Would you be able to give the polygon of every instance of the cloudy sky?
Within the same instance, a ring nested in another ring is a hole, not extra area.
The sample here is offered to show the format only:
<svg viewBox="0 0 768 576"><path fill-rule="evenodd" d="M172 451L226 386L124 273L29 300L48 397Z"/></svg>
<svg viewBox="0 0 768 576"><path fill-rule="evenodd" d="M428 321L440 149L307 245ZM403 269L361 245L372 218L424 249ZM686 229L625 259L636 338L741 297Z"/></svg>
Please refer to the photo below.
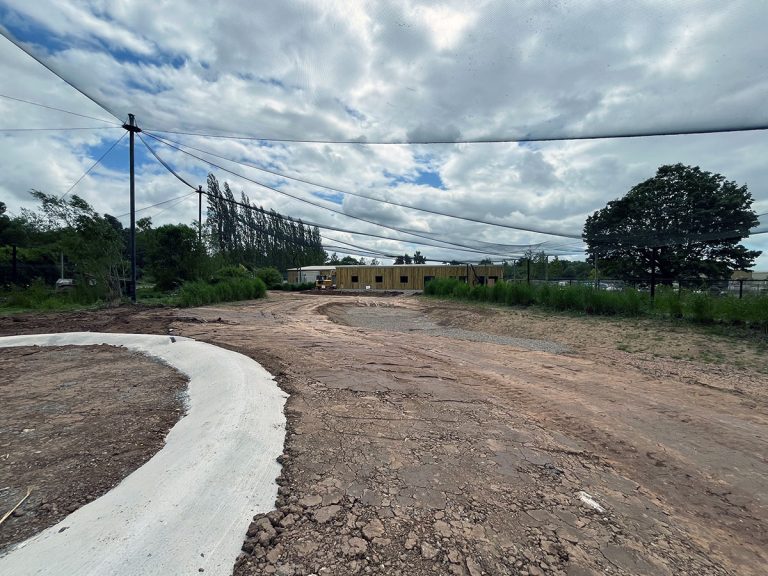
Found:
<svg viewBox="0 0 768 576"><path fill-rule="evenodd" d="M29 189L62 195L126 132L119 127L132 112L145 132L177 142L199 159L144 136L159 155L193 185L203 184L209 171L257 204L297 218L378 237L328 230L323 236L388 254L419 251L436 260L514 257L526 244L573 258L583 257L580 235L585 217L654 174L659 165L683 162L749 186L757 213L768 213L768 131L582 140L576 138L768 127L768 7L764 2L674 1L575 2L563 1L381 2L111 1L0 0L0 20L8 38L0 38L0 149L0 198L13 214L30 204ZM137 207L182 197L138 213L158 223L191 221L197 217L197 197L171 174L137 141ZM99 210L128 220L127 136L73 190ZM768 234L755 234L744 244L768 252ZM434 211L503 225L496 226L436 215ZM16 98L74 112L77 116L20 102ZM432 211L412 210L366 198L376 198ZM768 270L768 253L758 260L756 269ZM765 215L758 230L768 229Z"/></svg>

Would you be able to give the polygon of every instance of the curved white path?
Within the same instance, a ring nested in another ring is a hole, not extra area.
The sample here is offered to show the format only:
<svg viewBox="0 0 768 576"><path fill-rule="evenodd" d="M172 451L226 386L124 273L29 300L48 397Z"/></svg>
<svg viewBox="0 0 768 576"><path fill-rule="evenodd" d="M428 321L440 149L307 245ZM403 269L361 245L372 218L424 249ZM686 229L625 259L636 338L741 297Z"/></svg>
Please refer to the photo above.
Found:
<svg viewBox="0 0 768 576"><path fill-rule="evenodd" d="M0 346L46 346L108 344L135 350L163 360L189 377L187 414L168 432L165 447L111 491L71 514L56 525L25 541L0 559L0 574L61 576L150 575L230 575L252 515L273 509L277 491L275 479L281 471L276 459L282 452L285 433L283 407L287 396L260 365L244 355L182 337L143 335L90 333L0 337Z"/></svg>

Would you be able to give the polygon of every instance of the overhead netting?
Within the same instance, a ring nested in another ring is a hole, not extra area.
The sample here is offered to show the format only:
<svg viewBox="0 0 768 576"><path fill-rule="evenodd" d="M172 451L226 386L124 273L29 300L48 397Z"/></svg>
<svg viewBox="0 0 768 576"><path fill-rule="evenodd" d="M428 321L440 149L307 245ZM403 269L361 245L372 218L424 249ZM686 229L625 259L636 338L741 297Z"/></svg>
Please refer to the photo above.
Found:
<svg viewBox="0 0 768 576"><path fill-rule="evenodd" d="M768 127L766 60L768 12L762 2L592 2L588 1L292 2L119 2L60 3L7 0L1 10L5 36L122 122L133 112L156 154L180 172L224 171L242 186L289 194L322 205L314 209L273 195L259 201L270 207L298 207L287 212L329 227L355 232L355 219L368 231L381 223L385 237L504 255L538 248L554 254L578 253L584 216L605 204L604 200L553 182L548 186L564 198L550 213L532 211L530 198L545 197L547 182L533 160L545 141L762 130ZM442 172L457 149L446 144L511 142L529 164L521 169L510 149L485 148L477 156L500 170L507 161L520 177L473 188L473 182L430 182L428 175ZM363 174L356 180L343 175L343 165L367 156L379 175L398 174L400 151L380 152L376 145L419 144L406 154L417 157L425 168L406 182ZM451 219L464 220L463 233L454 229ZM321 169L308 170L314 154ZM471 201L463 205L455 198L463 194ZM765 232L765 215L755 232ZM338 155L338 170L327 158Z"/></svg>

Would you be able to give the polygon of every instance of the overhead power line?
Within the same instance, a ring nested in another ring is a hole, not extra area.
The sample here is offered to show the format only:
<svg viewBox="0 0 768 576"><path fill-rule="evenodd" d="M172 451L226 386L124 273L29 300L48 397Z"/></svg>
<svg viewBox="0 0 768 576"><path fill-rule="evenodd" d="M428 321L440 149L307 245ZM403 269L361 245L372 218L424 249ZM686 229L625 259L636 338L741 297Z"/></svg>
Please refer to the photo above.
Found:
<svg viewBox="0 0 768 576"><path fill-rule="evenodd" d="M409 140L369 140L363 137L352 139L305 139L260 137L230 134L215 134L200 132L152 128L148 130L158 133L194 136L210 138L286 143L365 145L404 145L467 144L520 143L554 142L567 141L592 140L635 138L669 136L697 135L768 130L768 125L762 124L755 125L729 126L707 128L676 129L668 130L640 130L620 132L599 132L581 135L530 136L510 137L443 140L439 139Z"/></svg>
<svg viewBox="0 0 768 576"><path fill-rule="evenodd" d="M429 240L437 241L449 246L435 246L445 248L454 247L467 248L471 251L482 252L473 247L451 241L431 238L421 233L415 232L384 224L358 216L352 215L346 213L273 187L228 169L218 164L200 157L187 151L171 145L170 147L209 165L264 188L324 210L335 213L348 218L364 222L401 233ZM417 243L411 240L396 239L399 241ZM505 254L495 253L493 254L502 256ZM152 153L157 157L157 152ZM144 142L145 146L148 146L145 140Z"/></svg>
<svg viewBox="0 0 768 576"><path fill-rule="evenodd" d="M70 80L52 66L44 61L27 48L21 43L14 38L11 34L4 26L0 25L0 34L33 59L67 84L114 117L116 120L121 121L120 117L108 107Z"/></svg>
<svg viewBox="0 0 768 576"><path fill-rule="evenodd" d="M61 200L69 194L96 166L119 144L127 133L123 133L118 140L113 143L93 164L89 167L77 181L69 187L69 189L58 198Z"/></svg>
<svg viewBox="0 0 768 576"><path fill-rule="evenodd" d="M91 131L96 130L106 130L120 128L119 126L100 126L96 127L71 127L49 128L0 128L0 132L29 132L52 131L66 131L87 130Z"/></svg>
<svg viewBox="0 0 768 576"><path fill-rule="evenodd" d="M545 234L555 236L578 239L582 235L538 228L513 225L454 214L433 209L409 205L393 201L318 183L258 166L250 163L234 160L206 150L158 137L149 132L145 131L152 138L178 150L182 147L194 150L224 160L279 177L338 193L407 209L461 220L476 223L521 231Z"/></svg>
<svg viewBox="0 0 768 576"><path fill-rule="evenodd" d="M108 120L75 112L68 110L24 99L2 94L0 94L0 97L11 100L39 107L64 113L84 118L103 122L119 126L119 124L112 120Z"/></svg>
<svg viewBox="0 0 768 576"><path fill-rule="evenodd" d="M193 193L188 193L158 202L154 204L135 210L136 213L148 210L155 207L179 200L183 200L191 197ZM115 217L119 219L130 215L130 212L115 216Z"/></svg>
<svg viewBox="0 0 768 576"><path fill-rule="evenodd" d="M481 250L469 247L460 247L446 246L417 240L394 238L375 233L356 231L322 224L306 220L297 220L287 216L282 216L287 220L297 223L301 223L322 229L363 236L433 247L448 250L454 250L479 254L506 257L511 255L507 253L500 253L495 251ZM199 192L196 188L182 177L166 162L160 158L156 151L145 142L147 141L141 140L159 162L184 184L196 192ZM222 197L222 200L248 209L258 211L268 215L269 211L252 205L243 203L236 200ZM520 246L521 251L537 245L528 245L526 246ZM212 196L208 191L201 191L207 196Z"/></svg>

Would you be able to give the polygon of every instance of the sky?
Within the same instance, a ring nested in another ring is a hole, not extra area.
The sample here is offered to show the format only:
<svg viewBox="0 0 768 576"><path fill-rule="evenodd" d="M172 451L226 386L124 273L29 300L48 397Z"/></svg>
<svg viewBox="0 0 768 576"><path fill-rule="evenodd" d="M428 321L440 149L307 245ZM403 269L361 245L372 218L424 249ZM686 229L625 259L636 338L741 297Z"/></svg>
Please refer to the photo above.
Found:
<svg viewBox="0 0 768 576"><path fill-rule="evenodd" d="M7 38L0 37L0 197L13 215L33 206L30 189L62 195L112 146L116 146L70 191L128 224L128 136L120 126L133 112L149 146L189 183L204 185L209 172L258 205L306 221L355 232L322 231L326 245L338 241L386 254L420 251L436 261L514 258L527 247L574 259L584 258L580 236L586 217L656 173L658 166L682 162L749 186L756 213L768 213L768 130L750 130L711 134L588 139L584 137L768 127L768 6L762 2L671 1L573 2L559 0L443 2L382 1L340 2L285 1L255 5L245 0L210 2L0 0L0 23ZM190 223L197 218L197 196L165 169L136 139L136 207L177 199L137 213L156 223ZM768 271L768 234L754 234L743 244L763 252L754 269ZM180 143L200 160L151 138L150 134ZM438 215L434 211L502 225L496 226ZM79 116L28 104L15 98L74 112ZM411 210L368 198L423 208L432 212ZM768 215L757 229L768 229Z"/></svg>

